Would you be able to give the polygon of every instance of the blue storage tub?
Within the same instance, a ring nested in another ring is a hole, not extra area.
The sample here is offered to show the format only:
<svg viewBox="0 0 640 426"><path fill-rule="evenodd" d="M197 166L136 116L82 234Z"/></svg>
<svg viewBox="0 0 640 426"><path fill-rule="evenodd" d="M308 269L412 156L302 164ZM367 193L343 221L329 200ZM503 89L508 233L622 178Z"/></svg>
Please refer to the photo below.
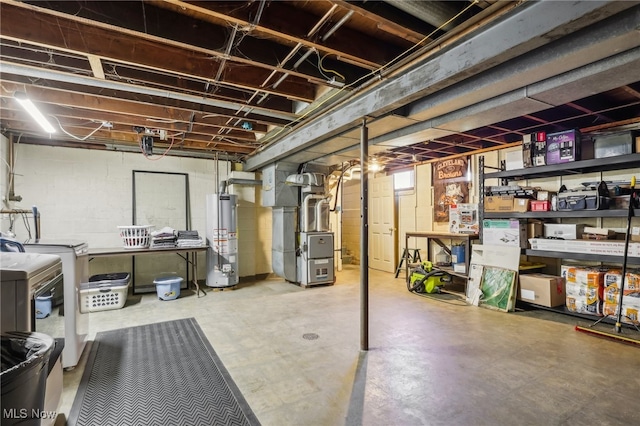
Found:
<svg viewBox="0 0 640 426"><path fill-rule="evenodd" d="M154 283L156 287L157 294L159 299L164 300L173 300L178 298L180 294L180 288L183 278L176 276L165 276L154 279Z"/></svg>

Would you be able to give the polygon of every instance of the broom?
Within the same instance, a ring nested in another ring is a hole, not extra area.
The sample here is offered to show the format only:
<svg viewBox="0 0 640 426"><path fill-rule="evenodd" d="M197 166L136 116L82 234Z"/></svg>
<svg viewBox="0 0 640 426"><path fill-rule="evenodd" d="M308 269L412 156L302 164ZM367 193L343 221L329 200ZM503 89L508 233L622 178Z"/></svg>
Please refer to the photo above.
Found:
<svg viewBox="0 0 640 426"><path fill-rule="evenodd" d="M592 327L600 322L601 320L588 327L584 327L576 325L575 330L577 331L595 335L600 337L609 338L631 344L640 345L640 340L633 339L620 335L622 328L621 324L622 312L622 303L625 285L627 266L628 254L631 226L631 220L634 215L634 200L636 195L634 187L635 187L635 176L631 178L630 189L630 195L627 219L627 228L625 238L621 286L619 293L617 307L617 313L615 327L615 334L608 332L593 329ZM636 330L640 331L636 326Z"/></svg>

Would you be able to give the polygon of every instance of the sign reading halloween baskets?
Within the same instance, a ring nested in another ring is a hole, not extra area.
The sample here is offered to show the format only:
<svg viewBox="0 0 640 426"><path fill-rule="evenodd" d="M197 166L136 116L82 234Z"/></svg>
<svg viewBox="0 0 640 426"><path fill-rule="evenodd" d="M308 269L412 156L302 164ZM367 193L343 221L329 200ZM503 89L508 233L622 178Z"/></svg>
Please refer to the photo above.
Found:
<svg viewBox="0 0 640 426"><path fill-rule="evenodd" d="M433 164L434 210L434 218L435 222L449 222L449 209L450 205L464 203L468 202L469 196L468 179L469 181L468 161L468 157L460 157L456 158L438 161Z"/></svg>

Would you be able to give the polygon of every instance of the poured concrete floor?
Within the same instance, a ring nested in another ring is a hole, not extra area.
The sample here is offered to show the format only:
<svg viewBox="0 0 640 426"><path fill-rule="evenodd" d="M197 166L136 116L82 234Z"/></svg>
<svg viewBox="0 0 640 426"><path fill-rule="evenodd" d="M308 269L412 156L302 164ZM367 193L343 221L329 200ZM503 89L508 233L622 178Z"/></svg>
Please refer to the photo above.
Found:
<svg viewBox="0 0 640 426"><path fill-rule="evenodd" d="M407 292L403 278L394 279L393 274L370 271L369 351L360 351L360 266L348 265L337 276L336 284L305 289L276 278L238 285L235 290L211 291L198 299L192 291L184 291L178 300L160 301L154 295L130 296L124 309L90 313L91 340L100 331L194 316L241 391L263 425L620 425L639 424L640 410L635 402L640 391L640 348L575 332L579 319L543 311L503 313L470 306L445 294L426 299ZM86 349L77 368L64 372L64 390L60 410L68 417L90 348ZM304 338L305 334L317 334L317 339Z"/></svg>

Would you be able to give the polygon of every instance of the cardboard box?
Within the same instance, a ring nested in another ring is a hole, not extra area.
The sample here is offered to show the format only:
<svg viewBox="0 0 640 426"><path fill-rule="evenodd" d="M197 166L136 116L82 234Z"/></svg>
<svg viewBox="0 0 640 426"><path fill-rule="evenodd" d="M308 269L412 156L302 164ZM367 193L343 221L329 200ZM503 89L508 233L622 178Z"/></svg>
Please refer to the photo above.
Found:
<svg viewBox="0 0 640 426"><path fill-rule="evenodd" d="M478 215L478 205L475 203L463 203L455 205L451 205L449 211L449 233L474 234L478 234L479 230Z"/></svg>
<svg viewBox="0 0 640 426"><path fill-rule="evenodd" d="M493 220L487 219L483 221L483 244L490 245L503 245L524 248L527 246L527 234L526 223L515 220Z"/></svg>
<svg viewBox="0 0 640 426"><path fill-rule="evenodd" d="M522 154L523 162L523 166L526 168L534 166L534 162L533 147L534 140L531 134L523 135Z"/></svg>
<svg viewBox="0 0 640 426"><path fill-rule="evenodd" d="M581 238L582 236L585 225L583 224L552 224L544 223L544 235L547 239L548 237L561 238L567 240L575 240Z"/></svg>
<svg viewBox="0 0 640 426"><path fill-rule="evenodd" d="M631 241L635 241L640 242L640 227L632 227L631 229L631 233L630 238L631 236Z"/></svg>
<svg viewBox="0 0 640 426"><path fill-rule="evenodd" d="M523 153L522 149L517 151L510 151L505 153L505 170L509 171L510 170L518 170L524 168L523 157Z"/></svg>
<svg viewBox="0 0 640 426"><path fill-rule="evenodd" d="M484 212L511 212L513 208L514 195L493 195L491 196L484 196Z"/></svg>
<svg viewBox="0 0 640 426"><path fill-rule="evenodd" d="M594 254L612 256L624 256L625 241L613 240L600 240L596 241L588 240L563 240L539 238L531 238L529 241L532 250L555 251L560 252ZM628 257L640 257L640 243L633 242L629 244Z"/></svg>
<svg viewBox="0 0 640 426"><path fill-rule="evenodd" d="M536 199L540 201L551 201L552 196L557 194L558 193L544 190L538 190L536 194Z"/></svg>
<svg viewBox="0 0 640 426"><path fill-rule="evenodd" d="M547 134L546 159L546 165L565 163L576 161L580 159L580 134L579 130L574 129L553 133Z"/></svg>
<svg viewBox="0 0 640 426"><path fill-rule="evenodd" d="M533 144L534 166L541 166L546 165L546 140L542 141L538 141Z"/></svg>
<svg viewBox="0 0 640 426"><path fill-rule="evenodd" d="M512 211L517 212L525 212L529 211L530 207L530 199L522 198L514 198L513 203L513 207Z"/></svg>
<svg viewBox="0 0 640 426"><path fill-rule="evenodd" d="M542 237L544 233L544 222L537 220L531 220L531 221L527 223L527 238L535 238Z"/></svg>
<svg viewBox="0 0 640 426"><path fill-rule="evenodd" d="M519 279L518 300L536 304L541 306L554 307L564 305L566 301L565 288L563 277L538 273L532 274L520 274Z"/></svg>

